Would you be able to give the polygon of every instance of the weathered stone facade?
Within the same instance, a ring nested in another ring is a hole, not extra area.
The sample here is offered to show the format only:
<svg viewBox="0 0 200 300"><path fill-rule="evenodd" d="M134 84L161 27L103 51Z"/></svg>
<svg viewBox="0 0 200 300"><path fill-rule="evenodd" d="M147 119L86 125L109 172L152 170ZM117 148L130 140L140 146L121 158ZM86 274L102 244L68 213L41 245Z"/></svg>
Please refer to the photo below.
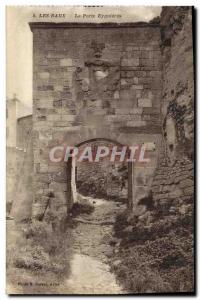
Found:
<svg viewBox="0 0 200 300"><path fill-rule="evenodd" d="M162 46L163 56L163 101L162 105L163 121L163 126L165 142L165 160L158 169L153 184L153 193L155 202L162 212L169 211L173 214L179 213L184 214L191 214L193 210L194 184L194 168L193 164L194 152L194 79L193 56L192 23L192 12L190 8L186 7L175 7L170 9L164 8L161 15L161 24L163 27Z"/></svg>
<svg viewBox="0 0 200 300"><path fill-rule="evenodd" d="M182 216L193 217L194 187L194 92L194 79L193 56L192 23L192 10L188 7L174 7L172 8L163 8L160 21L162 28L162 41L161 46L163 58L163 86L162 119L164 146L161 155L161 159L155 172L148 199L144 199L139 203L147 205L146 209L142 213L141 218L146 226L149 221L149 213L161 217L172 215L176 219ZM151 202L150 213L148 209L147 201Z"/></svg>
<svg viewBox="0 0 200 300"><path fill-rule="evenodd" d="M48 155L51 148L60 144L75 145L94 139L103 139L130 146L145 143L151 146L151 162L146 166L134 165L134 177L131 173L129 180L129 201L136 203L138 198L146 193L148 184L146 178L150 180L157 163L160 146L162 142L161 133L161 121L162 66L160 44L160 29L158 25L144 24L110 24L104 25L88 24L72 24L30 23L33 34L33 56L34 75L33 80L34 84L33 97L34 169L34 216L42 217L48 202L51 209L60 219L67 214L67 206L70 207L72 203L71 198L72 192L69 182L71 177L64 163L55 165L49 161ZM145 177L145 182L137 182L137 177Z"/></svg>
<svg viewBox="0 0 200 300"><path fill-rule="evenodd" d="M30 26L33 33L33 138L34 164L34 192L33 215L42 220L48 212L60 220L66 217L67 211L72 205L74 200L72 182L72 166L63 162L55 164L49 161L49 151L55 146L62 145L79 146L94 140L104 140L119 145L128 145L147 144L150 161L146 166L137 163L128 165L128 203L131 208L152 189L153 197L161 202L165 199L179 198L181 202L192 191L191 182L191 164L193 139L192 135L193 115L193 75L191 10L187 8L163 8L160 22L154 23L109 24L31 23ZM180 178L182 171L187 172L188 176ZM165 181L163 189L160 180ZM157 169L156 176L153 181L155 169ZM183 187L180 193L178 185Z"/></svg>

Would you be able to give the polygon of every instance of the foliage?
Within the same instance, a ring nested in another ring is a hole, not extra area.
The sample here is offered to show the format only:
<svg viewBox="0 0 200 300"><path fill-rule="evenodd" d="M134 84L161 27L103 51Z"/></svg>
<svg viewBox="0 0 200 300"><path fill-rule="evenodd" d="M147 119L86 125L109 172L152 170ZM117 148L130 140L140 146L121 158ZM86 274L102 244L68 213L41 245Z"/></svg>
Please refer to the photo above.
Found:
<svg viewBox="0 0 200 300"><path fill-rule="evenodd" d="M127 290L131 293L174 292L188 292L193 291L193 279L194 275L193 260L193 221L192 214L186 215L168 215L161 218L155 218L149 226L145 226L137 222L132 222L133 218L130 217L130 212L126 211L117 216L116 223L114 227L116 236L121 238L121 242L119 248L112 260L121 262L116 265L111 263L112 269L116 274L118 279Z"/></svg>

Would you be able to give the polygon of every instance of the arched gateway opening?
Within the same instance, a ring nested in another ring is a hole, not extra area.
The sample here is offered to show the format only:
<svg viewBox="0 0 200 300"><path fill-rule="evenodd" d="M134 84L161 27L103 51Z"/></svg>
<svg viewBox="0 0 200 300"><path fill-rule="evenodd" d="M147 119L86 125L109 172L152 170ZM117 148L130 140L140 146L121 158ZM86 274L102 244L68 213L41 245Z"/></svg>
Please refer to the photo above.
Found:
<svg viewBox="0 0 200 300"><path fill-rule="evenodd" d="M102 198L109 201L110 200L120 201L126 204L128 208L132 208L133 202L133 162L128 162L127 160L129 153L128 146L124 158L122 153L125 153L125 145L113 140L105 138L96 138L81 142L74 147L78 149L78 154L73 157L69 157L66 163L67 177L69 179L67 182L68 208L70 209L74 203L79 201L81 196L91 197L95 199L98 198ZM121 151L122 156L119 155Z"/></svg>
<svg viewBox="0 0 200 300"><path fill-rule="evenodd" d="M92 139L107 138L116 145L120 143L124 145L135 146L145 145L148 151L149 163L134 161L134 173L132 162L128 163L127 200L128 207L137 206L139 199L148 193L162 146L161 106L162 88L160 81L162 70L162 63L160 45L160 29L158 24L122 23L107 23L101 24L93 23L64 23L60 24L51 22L39 23L30 23L33 34L34 49L33 57L34 74L33 78L34 120L33 124L34 140L34 192L33 215L36 217L44 214L49 195L53 198L50 209L53 215L60 220L65 219L71 207L76 199L73 187L75 180L75 168L73 160L57 163L48 160L52 147L60 147L65 150L63 144L81 147L85 143ZM52 48L52 40L56 47ZM42 42L45 46L41 47Z"/></svg>

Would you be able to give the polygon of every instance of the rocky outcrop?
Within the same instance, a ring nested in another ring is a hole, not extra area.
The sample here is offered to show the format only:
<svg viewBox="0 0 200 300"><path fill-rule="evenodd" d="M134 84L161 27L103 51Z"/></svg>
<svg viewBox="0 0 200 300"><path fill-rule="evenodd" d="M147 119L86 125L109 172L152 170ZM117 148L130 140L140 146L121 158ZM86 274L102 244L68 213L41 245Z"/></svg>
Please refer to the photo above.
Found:
<svg viewBox="0 0 200 300"><path fill-rule="evenodd" d="M163 103L162 107L163 117L163 126L164 150L153 180L151 190L154 209L161 215L176 214L187 214L192 212L193 208L194 184L194 166L193 162L194 154L194 91L193 80L192 29L192 15L191 8L185 7L164 7L161 14L160 22L163 32L162 46L163 60ZM170 39L170 43L166 43L166 36Z"/></svg>

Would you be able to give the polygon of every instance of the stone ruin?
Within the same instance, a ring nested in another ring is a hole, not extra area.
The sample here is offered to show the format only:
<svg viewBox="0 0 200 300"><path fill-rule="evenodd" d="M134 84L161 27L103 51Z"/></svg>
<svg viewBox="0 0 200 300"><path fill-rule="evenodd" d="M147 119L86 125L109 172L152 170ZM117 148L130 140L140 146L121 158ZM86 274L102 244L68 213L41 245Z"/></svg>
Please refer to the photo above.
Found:
<svg viewBox="0 0 200 300"><path fill-rule="evenodd" d="M162 210L173 210L173 203L178 201L180 209L187 211L187 199L193 197L193 114L194 108L192 18L191 7L164 7L160 17L148 23L107 23L103 24L83 23L29 23L33 36L33 151L32 216L40 220L45 220L49 214L60 222L64 221L76 198L74 191L75 167L72 162L52 163L49 159L49 152L52 147L60 145L80 146L95 141L103 141L118 145L128 145L145 144L151 161L147 164L128 163L127 206L133 210L136 209L142 198L146 197L151 193L155 204Z"/></svg>

